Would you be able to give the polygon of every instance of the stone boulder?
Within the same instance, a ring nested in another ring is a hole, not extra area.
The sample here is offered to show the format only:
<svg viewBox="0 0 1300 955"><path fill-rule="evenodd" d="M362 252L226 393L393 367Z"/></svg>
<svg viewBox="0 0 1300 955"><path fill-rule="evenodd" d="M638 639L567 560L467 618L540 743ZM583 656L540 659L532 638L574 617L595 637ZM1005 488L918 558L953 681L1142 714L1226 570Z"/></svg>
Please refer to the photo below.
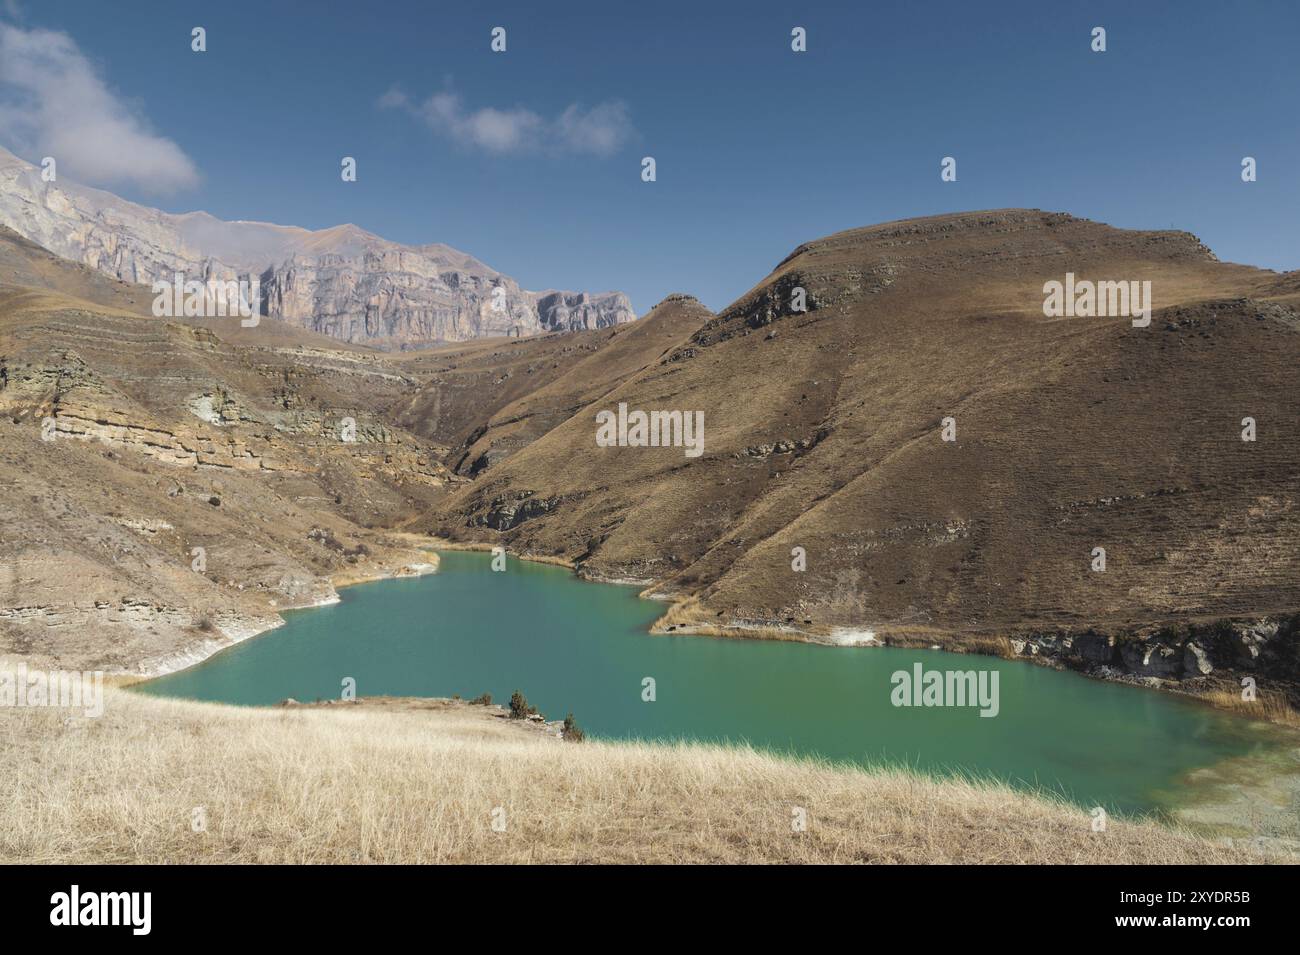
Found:
<svg viewBox="0 0 1300 955"><path fill-rule="evenodd" d="M1076 653L1085 661L1091 664L1108 664L1114 661L1115 653L1115 642L1113 636L1090 632L1076 637L1073 642L1073 647Z"/></svg>
<svg viewBox="0 0 1300 955"><path fill-rule="evenodd" d="M1207 675L1215 670L1204 649L1194 642L1190 641L1183 647L1183 668L1188 676Z"/></svg>
<svg viewBox="0 0 1300 955"><path fill-rule="evenodd" d="M1239 665L1249 668L1255 665L1266 645L1278 633L1278 625L1274 623L1259 623L1259 624L1234 628L1231 643Z"/></svg>
<svg viewBox="0 0 1300 955"><path fill-rule="evenodd" d="M525 521L549 512L560 504L560 498L541 499L530 496L532 491L527 494L513 499L499 497L493 500L486 515L476 515L469 520L470 526L483 525L499 531L504 531L512 529Z"/></svg>
<svg viewBox="0 0 1300 955"><path fill-rule="evenodd" d="M1181 677L1183 670L1183 654L1177 649L1155 641L1124 643L1120 648L1121 658L1126 668L1137 676L1170 679Z"/></svg>

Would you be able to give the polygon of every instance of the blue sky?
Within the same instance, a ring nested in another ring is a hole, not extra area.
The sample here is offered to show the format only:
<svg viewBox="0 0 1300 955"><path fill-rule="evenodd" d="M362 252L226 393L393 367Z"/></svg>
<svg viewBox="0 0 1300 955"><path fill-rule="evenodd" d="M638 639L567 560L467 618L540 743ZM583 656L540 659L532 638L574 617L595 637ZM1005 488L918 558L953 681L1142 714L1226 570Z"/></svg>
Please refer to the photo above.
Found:
<svg viewBox="0 0 1300 955"><path fill-rule="evenodd" d="M400 243L445 242L480 258L531 288L622 289L642 313L670 291L690 292L717 309L744 293L799 243L854 226L949 211L1015 206L1061 210L1127 227L1188 229L1224 258L1282 270L1300 268L1300 9L1296 2L787 2L518 3L136 2L0 0L0 20L21 31L60 30L103 85L108 109L135 130L132 148L170 142L177 152L137 175L95 165L110 149L91 135L78 137L88 178L128 198L176 212L203 209L227 219L254 219L321 228L349 221ZM41 119L29 116L22 148L0 88L0 142L29 157L39 146ZM344 184L338 172L343 155L358 159L358 182ZM1107 53L1092 53L1089 33L1099 24L1107 29ZM1242 156L1258 159L1258 182L1240 181ZM789 50L793 26L807 28L808 53ZM958 158L957 182L939 180L943 156ZM507 28L507 52L490 52L490 29ZM207 29L207 53L189 49L193 26ZM658 181L641 182L640 160L655 156Z"/></svg>

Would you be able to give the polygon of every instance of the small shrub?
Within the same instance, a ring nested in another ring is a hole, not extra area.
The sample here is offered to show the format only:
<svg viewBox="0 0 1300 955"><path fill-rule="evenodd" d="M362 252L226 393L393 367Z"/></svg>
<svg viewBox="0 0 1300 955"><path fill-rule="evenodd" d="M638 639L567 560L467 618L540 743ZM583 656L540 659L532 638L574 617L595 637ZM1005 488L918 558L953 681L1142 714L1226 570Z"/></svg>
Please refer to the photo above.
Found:
<svg viewBox="0 0 1300 955"><path fill-rule="evenodd" d="M485 705L483 706L491 705L492 701L492 695L486 692L470 701L471 705Z"/></svg>
<svg viewBox="0 0 1300 955"><path fill-rule="evenodd" d="M571 711L566 717L564 721L562 735L565 740L573 742L581 742L585 739L585 734L577 724Z"/></svg>
<svg viewBox="0 0 1300 955"><path fill-rule="evenodd" d="M510 702L510 717L513 719L524 719L538 712L536 708L529 705L525 697L520 691L516 690L512 695Z"/></svg>

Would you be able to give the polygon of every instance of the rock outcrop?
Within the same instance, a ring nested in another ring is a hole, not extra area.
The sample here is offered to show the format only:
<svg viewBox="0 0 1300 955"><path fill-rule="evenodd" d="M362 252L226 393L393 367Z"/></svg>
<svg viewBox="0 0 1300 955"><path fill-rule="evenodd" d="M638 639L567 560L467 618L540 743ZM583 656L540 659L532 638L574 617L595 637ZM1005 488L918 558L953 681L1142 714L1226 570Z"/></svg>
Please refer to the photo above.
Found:
<svg viewBox="0 0 1300 955"><path fill-rule="evenodd" d="M471 256L441 244L412 247L390 242L350 224L318 231L256 222L225 222L202 212L174 215L130 203L106 192L60 181L44 182L39 169L0 148L0 223L58 255L127 282L173 281L178 272L187 280L260 282L262 315L343 340L397 349L443 341L461 341L487 336L518 336L609 327L636 319L629 300L622 292L529 291Z"/></svg>
<svg viewBox="0 0 1300 955"><path fill-rule="evenodd" d="M1093 629L1082 632L1055 631L1027 634L1009 640L1011 655L1080 671L1095 677L1158 686L1178 686L1193 692L1220 687L1239 687L1243 676L1253 676L1269 687L1292 690L1300 684L1300 613L1273 617L1227 618L1212 621L1121 629L1106 634Z"/></svg>
<svg viewBox="0 0 1300 955"><path fill-rule="evenodd" d="M226 323L232 342L198 325L143 316L130 307L137 289L59 258L0 227L0 479L5 505L0 511L0 658L15 653L38 665L150 674L183 667L278 623L280 610L337 601L334 583L426 572L433 558L401 536L379 531L425 511L456 479L440 462L447 450L391 422L386 410L426 374L382 353L322 341L318 336L267 321L254 329ZM59 288L77 288L86 298L67 297Z"/></svg>

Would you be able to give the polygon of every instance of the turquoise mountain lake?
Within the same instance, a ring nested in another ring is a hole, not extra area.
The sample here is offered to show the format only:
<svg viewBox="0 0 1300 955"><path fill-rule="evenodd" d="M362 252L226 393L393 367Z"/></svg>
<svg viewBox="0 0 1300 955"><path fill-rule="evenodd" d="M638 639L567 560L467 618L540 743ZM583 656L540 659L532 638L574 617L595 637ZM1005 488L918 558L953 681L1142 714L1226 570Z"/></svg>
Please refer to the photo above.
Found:
<svg viewBox="0 0 1300 955"><path fill-rule="evenodd" d="M552 720L571 711L588 734L597 737L745 742L768 749L863 764L901 764L932 772L962 772L1055 791L1084 806L1103 805L1118 811L1155 810L1184 801L1188 772L1235 757L1270 752L1283 745L1272 729L1153 691L1101 682L1024 663L938 652L648 634L647 628L666 605L639 599L636 588L583 582L562 568L510 559L506 572L492 573L487 553L447 552L434 576L380 581L343 590L341 604L285 613L288 625L227 649L198 666L139 685L140 692L240 704L269 705L289 697L302 701L339 698L343 679L355 678L358 695L475 696L487 692L503 704L519 689ZM999 671L999 714L983 719L975 707L894 707L890 675L918 663L932 669ZM641 700L644 677L656 680L656 701Z"/></svg>

